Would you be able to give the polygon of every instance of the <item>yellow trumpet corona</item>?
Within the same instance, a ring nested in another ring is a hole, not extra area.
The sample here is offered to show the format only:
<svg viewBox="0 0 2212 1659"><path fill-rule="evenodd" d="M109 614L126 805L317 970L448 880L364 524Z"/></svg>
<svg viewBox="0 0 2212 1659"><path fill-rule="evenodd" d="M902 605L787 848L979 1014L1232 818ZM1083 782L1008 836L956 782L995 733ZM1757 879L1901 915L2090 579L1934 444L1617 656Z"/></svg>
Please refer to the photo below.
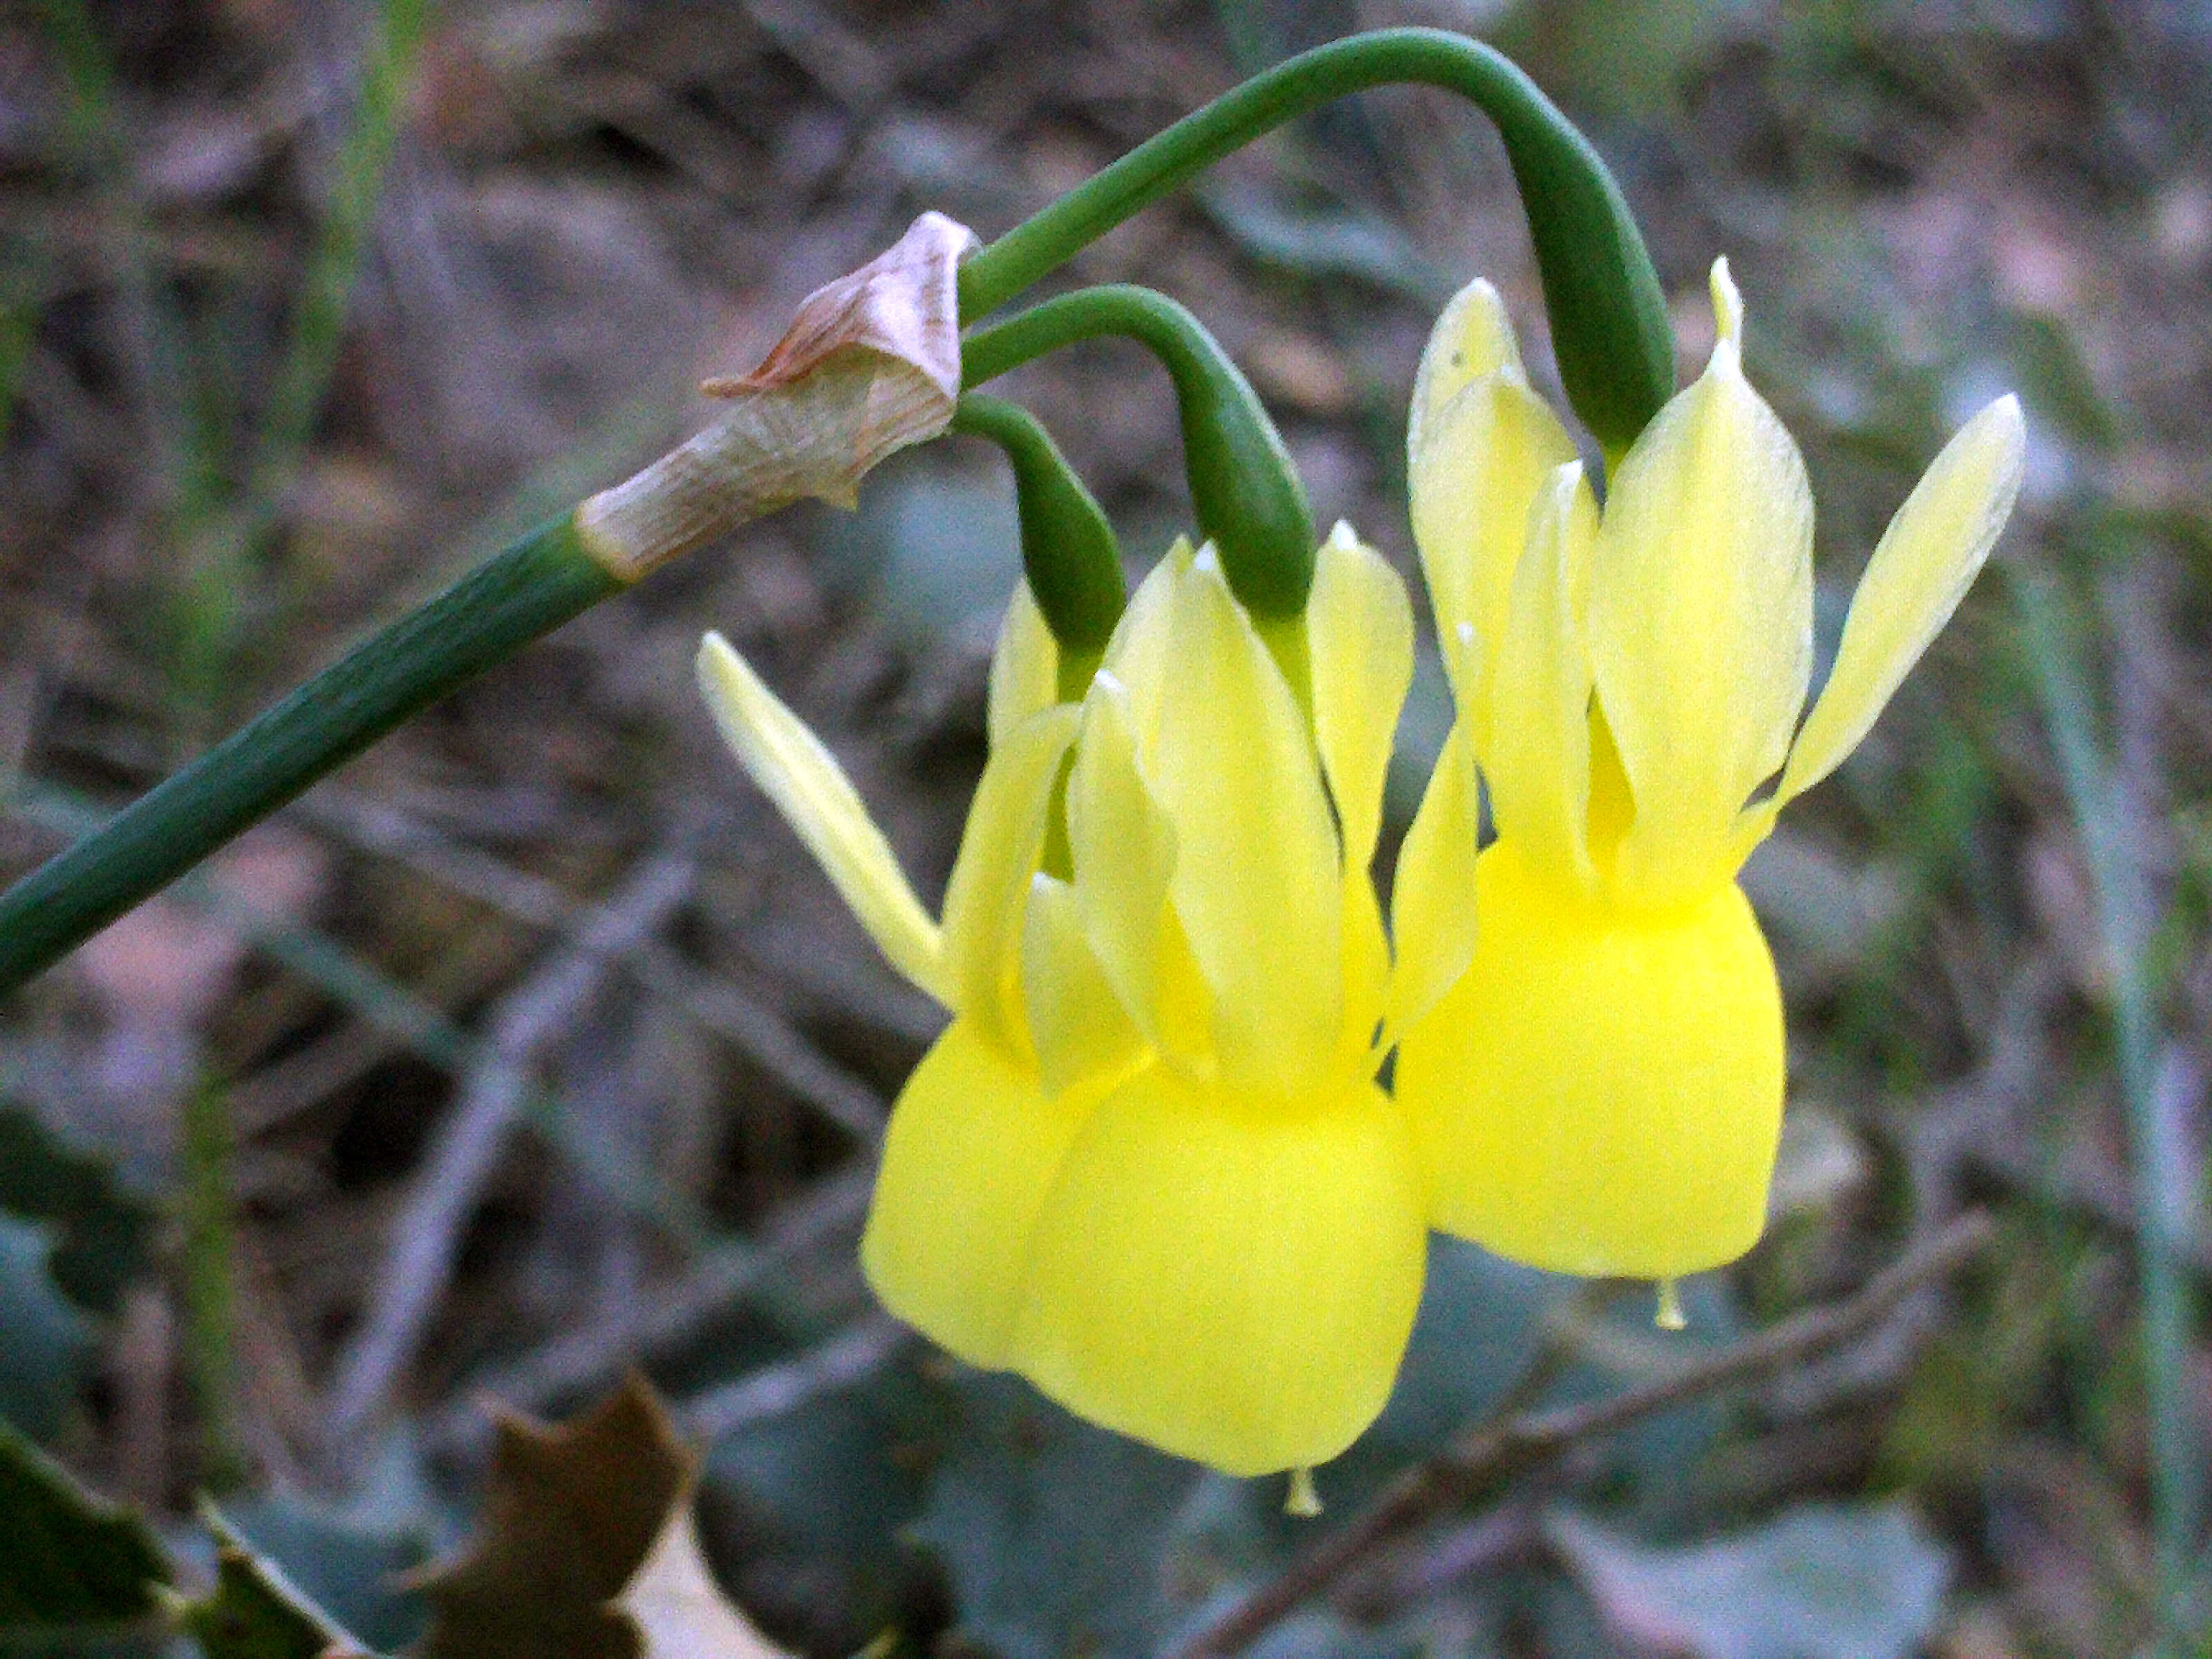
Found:
<svg viewBox="0 0 2212 1659"><path fill-rule="evenodd" d="M1704 375L1664 407L1616 465L1601 513L1565 428L1528 387L1501 301L1487 283L1474 283L1445 309L1424 357L1408 432L1413 526L1453 680L1459 728L1489 788L1497 840L1478 856L1471 836L1457 850L1474 865L1482 930L1470 971L1401 1042L1395 1077L1423 1157L1434 1224L1528 1264L1578 1273L1669 1278L1732 1261L1760 1235L1785 1086L1783 1015L1771 957L1734 877L1783 805L1841 763L1962 598L2009 513L2021 476L2024 433L2016 399L1999 398L1955 434L1887 527L1857 588L1828 682L1800 727L1813 660L1812 501L1796 443L1741 373L1741 305L1723 259L1711 272L1718 340Z"/></svg>
<svg viewBox="0 0 2212 1659"><path fill-rule="evenodd" d="M1421 1016L1472 956L1473 871L1454 851L1475 833L1473 764L1439 769L1401 862L1395 906L1421 944L1393 966L1370 872L1390 741L1412 670L1411 608L1395 572L1341 527L1322 549L1304 622L1267 639L1230 592L1211 551L1178 544L1139 588L1081 704L1055 705L1056 650L1025 590L1016 592L992 668L990 752L938 925L926 915L836 763L719 637L702 647L702 684L732 746L811 848L891 962L955 1015L896 1103L861 1253L868 1279L889 1308L971 1363L1017 1370L1075 1412L1237 1475L1307 1466L1335 1455L1374 1418L1389 1394L1420 1293L1426 1228L1421 1183L1402 1109L1373 1082L1391 1028ZM1066 859L1043 867L1057 781L1064 777Z"/></svg>

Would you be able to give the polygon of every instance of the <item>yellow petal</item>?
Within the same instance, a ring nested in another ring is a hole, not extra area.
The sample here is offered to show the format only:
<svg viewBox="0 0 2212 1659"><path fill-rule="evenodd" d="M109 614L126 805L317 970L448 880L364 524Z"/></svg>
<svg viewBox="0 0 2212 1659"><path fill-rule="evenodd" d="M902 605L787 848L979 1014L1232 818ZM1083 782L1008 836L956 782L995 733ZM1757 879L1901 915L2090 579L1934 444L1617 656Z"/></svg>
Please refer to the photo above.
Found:
<svg viewBox="0 0 2212 1659"><path fill-rule="evenodd" d="M1447 737L1400 854L1392 894L1391 921L1395 959L1390 989L1391 1031L1402 1032L1421 1019L1459 980L1474 954L1477 937L1476 864L1479 824L1479 788L1474 763L1463 725L1455 724Z"/></svg>
<svg viewBox="0 0 2212 1659"><path fill-rule="evenodd" d="M1430 1182L1432 1224L1531 1266L1583 1274L1658 1278L1695 1272L1734 1260L1759 1237L1779 1127L1784 1081L1783 1014L1771 957L1741 891L1729 882L1698 902L1669 911L1630 909L1583 899L1534 870L1504 838L1482 854L1477 874L1482 932L1470 971L1400 1045L1395 1078Z"/></svg>
<svg viewBox="0 0 2212 1659"><path fill-rule="evenodd" d="M1077 896L1072 885L1041 873L1033 878L1024 926L1020 962L1024 1006L1043 1088L1052 1095L1092 1079L1115 1082L1142 1061L1149 1051L1144 1039L1115 995L1086 937Z"/></svg>
<svg viewBox="0 0 2212 1659"><path fill-rule="evenodd" d="M1494 724L1483 762L1500 836L1512 836L1528 856L1562 880L1588 889L1596 881L1586 837L1590 787L1589 709L1591 676L1582 628L1592 550L1598 530L1598 509L1577 460L1556 470L1536 504L1498 649L1493 696Z"/></svg>
<svg viewBox="0 0 2212 1659"><path fill-rule="evenodd" d="M1381 822L1382 796L1393 737L1413 672L1413 617L1403 583L1385 560L1359 542L1347 526L1340 524L1318 554L1306 616L1316 744L1341 827L1345 869L1364 872L1371 862Z"/></svg>
<svg viewBox="0 0 2212 1659"><path fill-rule="evenodd" d="M1477 647L1468 657L1475 672L1455 679L1462 713L1480 750L1486 736L1488 714L1480 676L1494 653L1534 501L1545 479L1555 468L1577 458L1575 446L1557 417L1525 383L1502 306L1486 283L1477 283L1452 302L1431 340L1409 427L1408 460L1412 521L1440 636L1471 626Z"/></svg>
<svg viewBox="0 0 2212 1659"><path fill-rule="evenodd" d="M1074 870L1074 894L1086 939L1116 998L1148 1042L1165 1051L1181 1054L1204 1040L1178 1025L1173 1017L1180 1005L1168 973L1173 921L1168 895L1179 851L1176 830L1139 770L1127 695L1114 672L1106 668L1097 676L1087 696L1067 798L1068 827Z"/></svg>
<svg viewBox="0 0 2212 1659"><path fill-rule="evenodd" d="M989 670L987 710L988 738L994 749L1019 721L1057 702L1058 647L1024 580L1017 584L1000 628Z"/></svg>
<svg viewBox="0 0 2212 1659"><path fill-rule="evenodd" d="M1307 1084L1335 1051L1344 1019L1340 877L1336 839L1310 737L1282 674L1228 588L1208 550L1176 586L1170 627L1174 680L1161 700L1151 780L1176 829L1176 854L1170 894L1214 1000L1214 1047L1224 1077L1289 1091Z"/></svg>
<svg viewBox="0 0 2212 1659"><path fill-rule="evenodd" d="M1636 816L1620 845L1618 876L1626 890L1662 902L1705 890L1732 875L1736 817L1755 789L1781 768L1805 694L1811 661L1813 507L1801 457L1787 430L1743 378L1740 362L1740 305L1722 260L1712 278L1722 333L1705 375L1666 405L1628 453L1608 496L1594 561L1589 629L1595 684L1635 799Z"/></svg>
<svg viewBox="0 0 2212 1659"><path fill-rule="evenodd" d="M1392 742L1413 672L1413 617L1403 583L1389 565L1340 523L1317 556L1315 580L1305 615L1316 742L1338 819L1342 860L1345 1013L1342 1064L1355 1067L1372 1045L1382 1015L1389 972L1389 947L1371 871Z"/></svg>
<svg viewBox="0 0 2212 1659"><path fill-rule="evenodd" d="M696 664L699 684L720 731L749 774L797 832L885 957L902 975L942 1003L951 1006L939 929L917 902L890 849L836 760L812 733L769 690L740 655L716 632L703 638Z"/></svg>
<svg viewBox="0 0 2212 1659"><path fill-rule="evenodd" d="M1522 362L1508 313L1492 283L1479 276L1466 285L1447 302L1432 329L1419 365L1408 423L1409 453L1420 448L1428 422L1468 386L1504 368L1521 372Z"/></svg>
<svg viewBox="0 0 2212 1659"><path fill-rule="evenodd" d="M1261 1099L1196 1085L1158 1066L1124 1083L1084 1125L1039 1218L1013 1358L1018 1369L1072 1410L1168 1450L1241 1476L1317 1463L1336 1455L1371 1421L1388 1396L1419 1298L1425 1258L1418 1180L1398 1108L1364 1082L1309 1102Z"/></svg>
<svg viewBox="0 0 2212 1659"><path fill-rule="evenodd" d="M1197 554L1188 538L1179 538L1138 586L1109 641L1101 666L1114 673L1121 685L1140 751L1147 766L1160 701L1171 680L1170 629L1174 597Z"/></svg>
<svg viewBox="0 0 2212 1659"><path fill-rule="evenodd" d="M994 748L978 782L945 894L942 952L956 1011L974 1024L980 1034L1018 1056L1030 1053L1019 989L1018 951L1026 898L1041 857L1054 786L1080 718L1077 706L1054 704L1013 727Z"/></svg>
<svg viewBox="0 0 2212 1659"><path fill-rule="evenodd" d="M1887 528L1854 597L1832 675L1796 739L1778 791L1778 800L1791 799L1826 776L1859 744L1897 687L1963 599L2011 511L2024 470L2024 433L2018 400L2008 395L1988 406L1952 439Z"/></svg>
<svg viewBox="0 0 2212 1659"><path fill-rule="evenodd" d="M1098 1091L1046 1097L1033 1071L1011 1061L1001 1048L980 1036L966 1020L955 1020L915 1069L895 1105L860 1255L870 1285L888 1309L958 1357L986 1368L1006 1365L1035 1220L1074 1136L1099 1097Z"/></svg>
<svg viewBox="0 0 2212 1659"><path fill-rule="evenodd" d="M1370 874L1361 872L1347 876L1343 885L1342 915L1344 952L1341 977L1344 1013L1330 1075L1372 1078L1382 1062L1392 969L1389 937L1383 921L1382 902Z"/></svg>

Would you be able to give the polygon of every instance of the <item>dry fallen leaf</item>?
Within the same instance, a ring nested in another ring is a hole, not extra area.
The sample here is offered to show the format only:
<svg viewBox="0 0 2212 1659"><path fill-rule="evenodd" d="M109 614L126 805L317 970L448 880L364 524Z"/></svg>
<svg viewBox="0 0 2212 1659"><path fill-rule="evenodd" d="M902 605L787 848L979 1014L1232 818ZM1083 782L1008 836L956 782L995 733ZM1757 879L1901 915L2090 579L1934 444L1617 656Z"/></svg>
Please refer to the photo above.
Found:
<svg viewBox="0 0 2212 1659"><path fill-rule="evenodd" d="M512 1413L501 1418L479 1523L467 1553L420 1581L434 1616L421 1651L429 1659L783 1659L714 1585L700 1550L691 1513L700 1454L681 1439L650 1385L634 1375L599 1407L567 1425L550 1429Z"/></svg>

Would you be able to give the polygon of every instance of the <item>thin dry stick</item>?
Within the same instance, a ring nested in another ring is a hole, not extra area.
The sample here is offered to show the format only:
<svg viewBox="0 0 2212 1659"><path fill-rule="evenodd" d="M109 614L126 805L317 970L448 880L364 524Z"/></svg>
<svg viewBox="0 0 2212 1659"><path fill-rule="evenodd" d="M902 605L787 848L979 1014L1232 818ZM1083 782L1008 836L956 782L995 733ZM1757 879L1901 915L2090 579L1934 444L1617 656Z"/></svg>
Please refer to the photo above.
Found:
<svg viewBox="0 0 2212 1659"><path fill-rule="evenodd" d="M679 1347L769 1282L777 1272L858 1223L867 1205L875 1172L872 1158L828 1178L778 1214L757 1243L731 1243L717 1249L673 1286L654 1291L633 1327L596 1326L571 1332L504 1366L481 1372L471 1379L468 1398L445 1409L423 1432L426 1443L443 1455L479 1455L489 1439L490 1421L481 1403L488 1399L525 1412L543 1412L564 1399L613 1380L626 1364Z"/></svg>
<svg viewBox="0 0 2212 1659"><path fill-rule="evenodd" d="M503 999L458 1103L442 1125L422 1175L394 1220L376 1297L340 1364L327 1419L326 1443L342 1456L376 1415L392 1382L408 1361L450 1273L459 1232L528 1095L538 1049L568 1028L598 988L610 959L660 924L690 892L697 866L690 854L670 852L648 859L547 964Z"/></svg>
<svg viewBox="0 0 2212 1659"><path fill-rule="evenodd" d="M685 1402L676 1413L687 1433L710 1446L741 1429L788 1414L815 1398L857 1382L878 1370L915 1336L913 1331L888 1315L870 1314L816 1347L787 1360L757 1370Z"/></svg>
<svg viewBox="0 0 2212 1659"><path fill-rule="evenodd" d="M1995 1231L1986 1214L1969 1211L1935 1232L1846 1301L1805 1311L1679 1371L1594 1402L1530 1413L1476 1432L1440 1456L1411 1469L1358 1517L1164 1656L1164 1659L1226 1659L1242 1650L1310 1597L1329 1587L1390 1539L1452 1504L1482 1494L1528 1468L1662 1411L1760 1376L1844 1341L1875 1323L1914 1291L1954 1271L1985 1247Z"/></svg>
<svg viewBox="0 0 2212 1659"><path fill-rule="evenodd" d="M867 1146L880 1144L888 1109L877 1091L823 1055L789 1020L726 981L697 969L672 948L648 937L625 953L625 970L644 988L672 1001L702 1024L729 1042L784 1087ZM577 906L557 885L451 842L382 802L310 797L292 809L368 850L393 858L406 866L533 926L562 926Z"/></svg>
<svg viewBox="0 0 2212 1659"><path fill-rule="evenodd" d="M631 955L627 969L638 985L666 999L706 1028L725 1038L785 1088L866 1147L880 1146L889 1109L878 1092L826 1057L790 1021L729 981L699 972L668 946L650 943Z"/></svg>

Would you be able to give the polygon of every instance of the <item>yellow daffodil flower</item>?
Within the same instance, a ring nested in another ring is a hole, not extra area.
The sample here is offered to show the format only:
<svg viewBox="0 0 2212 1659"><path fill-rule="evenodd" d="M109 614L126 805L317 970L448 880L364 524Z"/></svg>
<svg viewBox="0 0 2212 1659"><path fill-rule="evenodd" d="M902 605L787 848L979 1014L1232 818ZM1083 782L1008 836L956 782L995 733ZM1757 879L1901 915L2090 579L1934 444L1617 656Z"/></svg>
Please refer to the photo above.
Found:
<svg viewBox="0 0 2212 1659"><path fill-rule="evenodd" d="M1066 803L1073 878L1040 878L1030 904L1031 964L1056 960L1055 933L1080 932L1148 1057L1080 1130L1041 1214L1016 1340L1017 1364L1048 1393L1087 1417L1237 1474L1314 1464L1343 1450L1386 1401L1420 1294L1425 1236L1419 1182L1401 1108L1374 1085L1387 1021L1416 1017L1456 976L1472 951L1468 872L1438 854L1474 828L1472 776L1433 788L1397 889L1399 908L1424 915L1426 955L1392 968L1370 875L1390 742L1413 668L1411 609L1395 573L1341 526L1322 550L1304 625L1266 638L1231 594L1210 550L1174 550L1139 589L1086 698ZM1048 1075L1064 1039L1045 1034L1056 1016L1092 1019L1084 1000L1039 994L1030 1005Z"/></svg>
<svg viewBox="0 0 2212 1659"><path fill-rule="evenodd" d="M1054 649L1025 593L1018 594L993 668L990 757L955 867L942 930L929 922L834 763L718 639L702 651L702 683L738 753L804 836L891 961L956 1014L896 1103L862 1255L885 1304L965 1358L1018 1370L1071 1410L1237 1475L1310 1466L1338 1454L1375 1416L1389 1394L1420 1293L1425 1226L1419 1179L1402 1110L1373 1083L1390 1027L1417 1018L1451 985L1472 953L1472 871L1455 851L1475 830L1472 765L1440 769L1401 858L1396 902L1422 944L1393 967L1370 873L1390 742L1413 664L1410 606L1395 572L1342 529L1323 548L1304 618L1263 634L1231 593L1211 551L1178 545L1138 590L1082 704L1054 706ZM1065 855L1048 857L1054 781L1065 769Z"/></svg>
<svg viewBox="0 0 2212 1659"><path fill-rule="evenodd" d="M1947 446L1887 529L1858 586L1826 686L1800 727L1813 660L1812 503L1797 447L1741 369L1741 306L1723 260L1711 273L1718 339L1704 376L1669 402L1617 464L1601 513L1565 428L1528 385L1502 303L1486 283L1470 285L1443 313L1423 360L1409 433L1413 522L1468 744L1489 787L1498 840L1475 862L1481 933L1469 973L1401 1042L1395 1078L1425 1160L1434 1224L1524 1262L1571 1273L1669 1278L1732 1261L1760 1234L1785 1085L1782 1008L1771 955L1735 874L1784 805L1847 757L1965 593L2009 513L2022 472L2022 418L2009 396L1983 410Z"/></svg>

